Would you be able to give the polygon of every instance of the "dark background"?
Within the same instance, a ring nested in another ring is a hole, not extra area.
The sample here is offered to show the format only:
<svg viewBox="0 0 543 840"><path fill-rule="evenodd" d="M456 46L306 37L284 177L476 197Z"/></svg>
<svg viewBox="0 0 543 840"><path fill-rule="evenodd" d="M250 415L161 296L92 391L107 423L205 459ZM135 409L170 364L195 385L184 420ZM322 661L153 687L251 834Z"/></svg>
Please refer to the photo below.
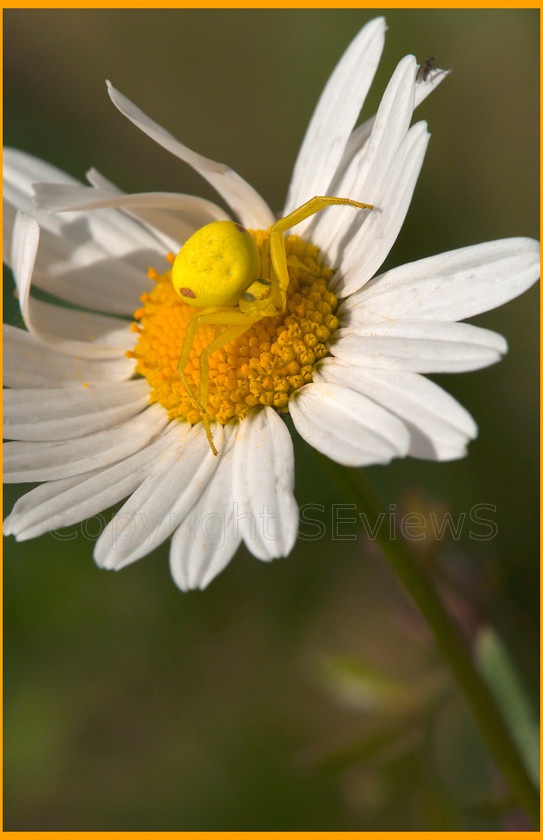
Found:
<svg viewBox="0 0 543 840"><path fill-rule="evenodd" d="M296 441L298 502L322 505L326 535L318 541L300 540L290 558L263 565L243 549L205 593L180 594L168 576L167 545L117 575L98 570L92 562L93 539L105 522L97 518L62 533L19 545L9 538L5 547L5 828L9 830L316 830L506 828L498 799L502 788L426 631L371 542L348 524L341 531L353 539L332 539L332 504L344 502L303 444ZM349 42L373 11L37 10L5 11L5 143L40 156L82 179L91 164L127 191L170 190L216 198L205 182L139 132L115 110L106 94L105 77L192 149L233 166L280 211L298 147L322 87ZM533 291L474 322L505 334L511 349L503 363L483 371L438 380L474 414L481 432L465 460L444 465L408 460L365 471L386 502L402 512L467 515L459 540L426 540L414 546L468 632L492 620L533 703L537 693L538 503L537 397L538 297ZM408 51L454 71L417 112L416 119L427 119L433 136L408 218L387 266L465 245L513 235L538 236L538 11L388 10L385 53L363 115L371 116L397 61ZM477 503L495 507L496 537L486 541L470 539L469 513ZM8 272L6 319L20 324ZM6 489L7 510L23 488Z"/></svg>

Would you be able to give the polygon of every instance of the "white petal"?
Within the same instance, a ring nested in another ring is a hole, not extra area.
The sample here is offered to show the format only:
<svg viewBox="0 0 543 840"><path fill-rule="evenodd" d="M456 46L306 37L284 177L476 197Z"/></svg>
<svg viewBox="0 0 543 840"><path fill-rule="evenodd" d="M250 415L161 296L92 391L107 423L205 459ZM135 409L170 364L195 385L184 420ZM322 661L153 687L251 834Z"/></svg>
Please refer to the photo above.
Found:
<svg viewBox="0 0 543 840"><path fill-rule="evenodd" d="M41 231L38 255L32 278L33 286L76 306L123 315L131 315L138 306L141 294L149 290L147 270L150 265L167 268L164 245L159 256L156 251L140 250L121 256L108 256L93 238L84 220L75 224L71 223L57 235L52 233L42 226L43 214L39 219ZM76 241L80 236L80 244Z"/></svg>
<svg viewBox="0 0 543 840"><path fill-rule="evenodd" d="M18 542L32 538L48 532L53 532L65 525L69 525L81 521L83 517L77 512L75 520L70 517L70 507L73 489L82 483L82 476L74 476L67 479L42 483L19 498L9 516L4 520L3 527L4 536L14 535ZM96 470L85 474L86 480L90 481L104 471ZM61 500L61 506L59 511L55 504L48 505L50 498ZM43 507L47 511L44 517L40 516ZM64 517L64 509L68 509L68 516ZM102 509L101 505L92 515Z"/></svg>
<svg viewBox="0 0 543 840"><path fill-rule="evenodd" d="M409 450L410 437L405 425L390 413L362 395L340 385L321 382L316 382L304 386L294 393L289 403L289 410L297 430L310 445L333 460L346 466L365 466L378 463L388 463L392 458L405 456Z"/></svg>
<svg viewBox="0 0 543 840"><path fill-rule="evenodd" d="M293 494L294 482L294 458L292 442L285 424L273 409L267 407L262 410L251 412L239 425L234 450L232 499L236 508L235 523L239 528L239 532L252 554L263 560L287 556L295 543L298 529L298 508Z"/></svg>
<svg viewBox="0 0 543 840"><path fill-rule="evenodd" d="M384 18L380 17L369 22L357 35L341 58L324 89L311 119L296 161L284 212L285 216L315 195L330 195L329 186L342 157L350 133L357 119L376 71L384 44L385 24ZM305 227L301 224L300 231Z"/></svg>
<svg viewBox="0 0 543 840"><path fill-rule="evenodd" d="M229 218L225 211L213 202L191 195L168 192L156 192L129 194L104 188L48 183L39 183L34 185L34 193L38 208L48 212L63 212L73 210L108 208L130 209L135 208L148 208L177 211L180 217L186 225L195 229L215 220L225 220ZM93 171L94 178L98 174Z"/></svg>
<svg viewBox="0 0 543 840"><path fill-rule="evenodd" d="M107 208L118 208L126 211L165 234L180 246L194 231L213 221L229 219L228 214L213 202L189 195L165 192L126 194L110 187L86 187L39 183L35 185L35 196L38 207L47 212L59 212Z"/></svg>
<svg viewBox="0 0 543 840"><path fill-rule="evenodd" d="M7 219L5 231L12 232L16 208L35 219L41 227L40 245L33 277L33 285L76 305L117 314L132 314L142 293L148 289L147 267L165 262L163 242L142 225L120 210L73 211L59 216L45 213L35 208L32 196L32 183L43 178L66 185L77 185L77 181L31 156L11 149L4 149L4 203ZM11 264L11 240L6 249L6 260Z"/></svg>
<svg viewBox="0 0 543 840"><path fill-rule="evenodd" d="M381 101L371 135L363 154L354 157L340 179L334 178L330 188L332 194L350 198L375 205L376 210L362 218L364 228L371 218L386 211L383 198L390 175L390 170L397 153L407 134L413 110L416 67L414 56L406 56L399 63L389 83ZM349 240L347 232L351 226L357 231L362 223L358 215L346 222L344 215L332 214L329 208L315 216L310 228L312 241L323 249L331 265L337 266L344 249L344 243Z"/></svg>
<svg viewBox="0 0 543 840"><path fill-rule="evenodd" d="M61 218L75 218L84 223L90 234L90 238L101 250L103 255L120 257L147 250L157 255L163 253L160 243L146 227L122 211L113 209L96 209L88 212L84 209L63 214ZM76 244L81 240L81 233L76 230L74 240ZM32 184L33 195L36 191L36 184ZM73 189L86 189L81 184ZM43 215L50 219L52 214L48 213Z"/></svg>
<svg viewBox="0 0 543 840"><path fill-rule="evenodd" d="M31 183L41 181L52 181L65 184L78 184L77 180L51 165L33 156L15 149L4 147L3 152L3 178L4 198L17 210L27 213L33 209Z"/></svg>
<svg viewBox="0 0 543 840"><path fill-rule="evenodd" d="M467 443L477 436L477 427L470 414L452 397L437 385L419 374L389 370L364 370L357 366L341 364L337 359L327 358L320 365L313 381L323 380L348 387L370 398L399 417L407 425L411 438L408 454L414 457L440 461L459 458L465 456Z"/></svg>
<svg viewBox="0 0 543 840"><path fill-rule="evenodd" d="M4 438L14 440L39 441L66 440L83 436L121 423L143 410L149 403L149 386L144 379L127 382L105 383L61 389L21 389L6 389L3 396L4 410Z"/></svg>
<svg viewBox="0 0 543 840"><path fill-rule="evenodd" d="M98 467L111 465L127 457L145 446L167 426L167 414L161 406L154 404L136 416L118 426L73 440L48 442L9 442L4 444L4 482L9 483L44 481L65 478L94 470Z"/></svg>
<svg viewBox="0 0 543 840"><path fill-rule="evenodd" d="M416 79L415 102L415 107L422 103L439 85L452 71L436 67L430 69L426 79L420 74L421 65L419 65Z"/></svg>
<svg viewBox="0 0 543 840"><path fill-rule="evenodd" d="M138 206L124 209L126 213L144 223L163 244L167 252L177 253L186 238L187 228L184 224L180 225L175 213L160 209L150 208ZM87 179L92 186L100 190L106 191L112 196L123 196L127 195L109 180L99 173L96 169L92 168L86 174ZM223 212L217 205L213 205L221 212Z"/></svg>
<svg viewBox="0 0 543 840"><path fill-rule="evenodd" d="M13 534L19 540L26 540L93 517L132 493L144 480L166 449L174 447L184 434L188 433L189 425L174 420L165 432L139 451L109 468L95 470L77 476L41 484L20 498L4 523L4 535Z"/></svg>
<svg viewBox="0 0 543 840"><path fill-rule="evenodd" d="M395 268L377 277L341 305L340 320L344 325L382 318L455 321L467 318L501 305L525 291L538 279L540 270L540 250L538 241L525 238L510 238L481 244L448 252Z"/></svg>
<svg viewBox="0 0 543 840"><path fill-rule="evenodd" d="M344 175L346 168L355 156L361 152L371 134L376 118L376 114L359 126L351 133L341 164L336 174L335 180L339 181ZM443 80L448 76L451 71L436 68L430 77L425 81L419 78L417 73L415 88L414 99L414 108L416 109L427 97L430 93L434 91Z"/></svg>
<svg viewBox="0 0 543 840"><path fill-rule="evenodd" d="M25 321L29 329L38 339L51 348L70 355L91 359L112 359L124 356L126 351L134 348L138 338L131 329L127 321L110 316L58 306L30 297Z"/></svg>
<svg viewBox="0 0 543 840"><path fill-rule="evenodd" d="M116 255L120 256L138 249L157 248L158 242L142 225L136 222L123 213L111 210L89 213L77 211L71 212L60 218L41 211L36 208L34 200L35 185L40 182L52 183L81 188L81 183L57 169L30 155L13 149L4 149L4 198L25 214L34 216L42 227L67 239L80 247L87 232L96 246L101 248L103 254Z"/></svg>
<svg viewBox="0 0 543 840"><path fill-rule="evenodd" d="M215 424L213 431L214 441L220 455L214 457L201 424L197 424L179 441L166 452L148 476L107 526L96 544L94 556L98 566L109 569L119 569L149 553L167 539L190 512L207 485L212 479L222 457L223 432L221 424Z"/></svg>
<svg viewBox="0 0 543 840"><path fill-rule="evenodd" d="M171 246L166 247L161 239L122 212L114 210L99 210L88 213L77 211L57 216L38 210L33 201L33 183L42 180L75 189L83 188L76 180L32 156L12 149L4 149L4 260L11 266L11 241L16 212L20 210L36 219L41 229L40 245L33 281L35 286L76 305L119 314L132 314L142 293L148 289L147 268L165 263L164 254Z"/></svg>
<svg viewBox="0 0 543 840"><path fill-rule="evenodd" d="M164 252L158 258L157 254L144 251L134 252L129 258L107 257L92 254L84 247L85 254L75 251L65 260L40 268L41 246L32 280L33 285L58 298L77 306L118 315L126 315L131 316L138 307L141 295L149 291L150 283L147 274L148 267L152 266L160 270L167 270ZM88 264L77 264L80 259L89 260ZM129 259L139 263L139 267L132 265Z"/></svg>
<svg viewBox="0 0 543 840"><path fill-rule="evenodd" d="M233 557L241 541L241 537L235 523L235 511L232 494L232 459L236 436L234 428L225 427L225 441L216 472L188 516L183 521L174 533L170 553L170 565L172 576L177 586L184 591L197 588L203 589L223 570Z"/></svg>
<svg viewBox="0 0 543 840"><path fill-rule="evenodd" d="M362 367L392 369L424 373L457 372L475 370L495 363L508 350L504 338L495 332L464 323L397 321L383 321L337 330L330 348L333 355L348 363Z"/></svg>
<svg viewBox="0 0 543 840"><path fill-rule="evenodd" d="M381 187L382 191L375 203L375 209L370 213L362 227L351 238L348 233L344 236L346 244L341 259L341 266L334 284L334 289L339 297L344 297L357 290L370 279L382 264L388 255L404 222L421 169L430 136L427 131L425 123L418 123L409 131L396 156Z"/></svg>
<svg viewBox="0 0 543 840"><path fill-rule="evenodd" d="M18 187L23 193L27 192L28 185L33 182L46 181L70 184L77 184L77 180L60 169L41 159L15 148L3 147L3 178L14 187Z"/></svg>
<svg viewBox="0 0 543 840"><path fill-rule="evenodd" d="M24 310L29 291L31 279L39 243L39 237L40 233L38 224L34 219L19 212L16 217L13 231L12 256L13 272L19 295L22 295L21 309L24 317Z"/></svg>
<svg viewBox="0 0 543 840"><path fill-rule="evenodd" d="M35 208L33 197L32 182L43 179L69 185L79 184L75 179L52 166L32 156L14 149L3 148L3 195L6 214L4 229L4 261L11 265L11 234L6 241L6 232L12 227L17 210L34 217L47 234L45 243L54 259L59 259L60 255L69 253L69 238L62 236L63 227L69 229L78 221L78 214L73 214L61 221L55 217L49 217ZM78 230L80 240L82 232L80 224Z"/></svg>
<svg viewBox="0 0 543 840"><path fill-rule="evenodd" d="M5 386L20 388L56 388L72 386L76 384L126 380L132 376L135 370L135 361L125 357L103 360L80 359L51 349L35 339L29 332L4 324L3 382Z"/></svg>
<svg viewBox="0 0 543 840"><path fill-rule="evenodd" d="M11 245L16 214L16 210L14 206L9 204L4 197L3 199L3 214L2 218L3 236L3 262L10 268L12 267L11 252Z"/></svg>
<svg viewBox="0 0 543 840"><path fill-rule="evenodd" d="M265 202L249 184L231 169L223 164L217 163L198 154L189 149L147 116L108 82L108 92L115 106L135 125L164 148L188 164L210 183L225 200L236 214L244 226L249 227L267 229L274 221L273 214Z"/></svg>
<svg viewBox="0 0 543 840"><path fill-rule="evenodd" d="M197 229L188 225L180 218L175 219L156 209L156 198L153 204L152 194L126 195L120 191L113 193L109 190L96 189L84 186L68 186L53 184L39 183L34 185L34 195L37 208L45 213L61 213L79 210L92 210L110 208L121 209L127 212L133 211L130 215L149 226L145 210L150 213L155 222L159 220L164 223L161 230L165 240L165 246L170 250L177 251L182 243ZM153 231L157 230L154 224Z"/></svg>
<svg viewBox="0 0 543 840"><path fill-rule="evenodd" d="M26 326L36 339L61 352L85 358L115 358L120 356L135 344L135 336L130 330L127 324L117 319L65 309L31 298L30 291L34 267L39 241L39 226L35 220L18 212L14 225L12 250L13 272L18 294L19 304ZM96 340L100 335L101 341Z"/></svg>

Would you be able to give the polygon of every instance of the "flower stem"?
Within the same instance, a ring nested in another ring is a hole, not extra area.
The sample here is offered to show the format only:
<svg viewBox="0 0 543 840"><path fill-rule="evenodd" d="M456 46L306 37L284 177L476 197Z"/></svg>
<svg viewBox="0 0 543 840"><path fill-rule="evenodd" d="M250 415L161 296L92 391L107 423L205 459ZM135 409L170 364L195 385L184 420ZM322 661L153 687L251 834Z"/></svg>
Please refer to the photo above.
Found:
<svg viewBox="0 0 543 840"><path fill-rule="evenodd" d="M470 709L475 722L496 764L507 781L518 805L524 809L537 828L539 821L539 794L531 780L494 699L482 677L476 668L459 629L448 614L430 580L420 569L416 558L402 538L391 539L386 529L378 529L376 540L430 627L441 655L450 667ZM367 513L378 521L386 515L386 509L363 476L361 470L346 469L319 455L319 461L339 489L347 496L363 506Z"/></svg>

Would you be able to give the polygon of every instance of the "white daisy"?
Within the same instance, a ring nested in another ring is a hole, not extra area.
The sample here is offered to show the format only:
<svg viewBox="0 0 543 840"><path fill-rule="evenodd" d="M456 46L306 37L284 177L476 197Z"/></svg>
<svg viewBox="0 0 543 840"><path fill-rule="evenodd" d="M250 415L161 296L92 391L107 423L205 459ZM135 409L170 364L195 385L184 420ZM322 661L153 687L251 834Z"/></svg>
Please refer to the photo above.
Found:
<svg viewBox="0 0 543 840"><path fill-rule="evenodd" d="M26 330L4 327L5 435L5 481L43 483L18 500L3 530L21 541L85 519L129 497L96 542L95 559L102 568L118 569L145 555L171 536L171 573L180 589L203 588L226 566L242 540L256 557L267 561L291 552L298 528L292 443L282 416L289 411L297 431L315 448L344 466L367 466L407 455L436 460L461 458L477 432L473 418L453 398L422 374L474 370L496 362L507 349L502 336L459 321L500 305L527 289L539 276L539 243L522 237L487 243L420 260L375 276L390 251L409 206L430 136L423 121L410 126L413 110L447 75L441 69L419 74L414 56L406 56L395 70L375 116L354 129L384 45L385 23L378 17L363 28L343 56L321 96L296 161L283 216L316 195L340 196L375 205L371 213L338 207L327 208L298 225L287 239L290 283L285 313L264 319L210 359L208 411L218 455L213 455L202 423L177 374L177 363L191 309L174 295L166 252L177 253L189 236L207 223L230 218L217 204L192 196L167 193L125 194L93 169L85 186L41 161L11 149L4 150L5 256L13 270ZM237 173L186 148L110 85L108 90L116 107L147 135L199 172L217 191L262 249L275 218L264 200ZM186 371L195 381L199 353L214 337L211 327L195 341ZM61 306L30 295L31 285L73 306Z"/></svg>

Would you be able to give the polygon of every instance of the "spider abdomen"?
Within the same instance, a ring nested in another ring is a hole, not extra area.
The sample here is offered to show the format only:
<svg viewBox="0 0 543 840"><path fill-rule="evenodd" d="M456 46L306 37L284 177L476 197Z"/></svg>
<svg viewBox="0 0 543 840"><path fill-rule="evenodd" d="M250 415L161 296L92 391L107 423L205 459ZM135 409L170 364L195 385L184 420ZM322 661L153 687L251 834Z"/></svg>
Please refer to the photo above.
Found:
<svg viewBox="0 0 543 840"><path fill-rule="evenodd" d="M233 307L238 305L241 296L260 276L261 264L259 251L250 233L240 225L230 221L220 221L210 223L197 231L187 240L176 257L172 269L172 280L175 291L183 301L192 306L202 309L215 306Z"/></svg>

